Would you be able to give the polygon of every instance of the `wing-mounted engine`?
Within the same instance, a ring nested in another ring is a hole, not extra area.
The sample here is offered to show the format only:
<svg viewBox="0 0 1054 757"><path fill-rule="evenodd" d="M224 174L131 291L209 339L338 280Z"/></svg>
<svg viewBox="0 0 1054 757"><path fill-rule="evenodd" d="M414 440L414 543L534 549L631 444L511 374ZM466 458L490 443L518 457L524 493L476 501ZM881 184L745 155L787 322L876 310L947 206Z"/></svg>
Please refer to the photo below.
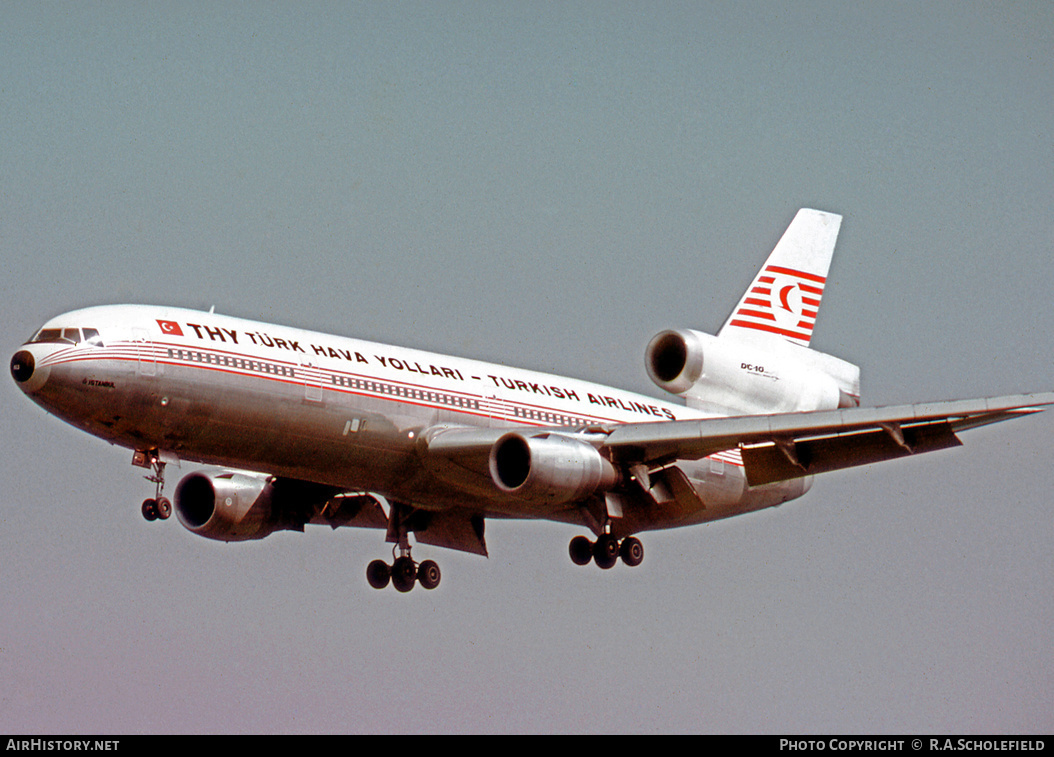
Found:
<svg viewBox="0 0 1054 757"><path fill-rule="evenodd" d="M558 434L528 436L518 432L510 432L498 439L491 448L489 459L490 475L495 485L505 493L548 504L560 504L577 500L616 485L618 478L617 470L596 448L584 441Z"/></svg>
<svg viewBox="0 0 1054 757"><path fill-rule="evenodd" d="M691 330L667 330L656 335L646 347L646 368L652 380L665 391L684 397L689 406L720 415L736 415L823 410L859 405L859 368L832 356L782 340L749 341L711 335Z"/></svg>
<svg viewBox="0 0 1054 757"><path fill-rule="evenodd" d="M225 541L240 541L260 539L278 530L304 530L306 523L343 527L386 528L389 520L375 497L366 493L345 492L336 487L293 479L272 477L264 474L227 471L219 473L194 472L184 477L176 487L174 509L183 526L200 536Z"/></svg>
<svg viewBox="0 0 1054 757"><path fill-rule="evenodd" d="M175 508L179 521L189 530L201 536L224 541L239 541L260 539L283 527L280 521L278 509L274 505L274 488L267 476L228 472L213 474L194 472L184 477L177 486L175 493Z"/></svg>

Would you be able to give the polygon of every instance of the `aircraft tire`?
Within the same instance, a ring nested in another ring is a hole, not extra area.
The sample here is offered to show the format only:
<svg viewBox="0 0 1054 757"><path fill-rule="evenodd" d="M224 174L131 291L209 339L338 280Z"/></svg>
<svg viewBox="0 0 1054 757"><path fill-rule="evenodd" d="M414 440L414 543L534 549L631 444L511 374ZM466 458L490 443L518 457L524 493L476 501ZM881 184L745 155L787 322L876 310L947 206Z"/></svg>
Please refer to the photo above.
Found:
<svg viewBox="0 0 1054 757"><path fill-rule="evenodd" d="M158 512L157 501L153 499L147 499L142 502L141 510L143 517L148 521L155 521L158 517Z"/></svg>
<svg viewBox="0 0 1054 757"><path fill-rule="evenodd" d="M427 560L418 565L417 575L417 579L423 588L427 590L435 589L439 584L441 579L441 574L438 564L431 560Z"/></svg>
<svg viewBox="0 0 1054 757"><path fill-rule="evenodd" d="M619 548L618 541L612 536L608 534L604 534L599 537L593 549L593 558L599 568L607 570L613 567L617 560L619 555Z"/></svg>
<svg viewBox="0 0 1054 757"><path fill-rule="evenodd" d="M405 593L411 591L417 579L417 572L412 559L408 557L397 558L392 566L391 577L392 584L397 591Z"/></svg>
<svg viewBox="0 0 1054 757"><path fill-rule="evenodd" d="M367 580L370 586L378 590L387 587L391 579L391 568L383 561L378 559L370 562L367 567L366 572Z"/></svg>
<svg viewBox="0 0 1054 757"><path fill-rule="evenodd" d="M569 554L572 561L577 565L583 566L588 564L593 558L593 544L586 536L576 536L571 541L569 545Z"/></svg>
<svg viewBox="0 0 1054 757"><path fill-rule="evenodd" d="M633 567L640 565L643 560L643 546L639 539L632 537L628 537L623 540L619 550L622 561L628 566Z"/></svg>
<svg viewBox="0 0 1054 757"><path fill-rule="evenodd" d="M161 520L166 520L172 515L172 505L170 500L164 497L162 497L156 500L156 507L157 517Z"/></svg>

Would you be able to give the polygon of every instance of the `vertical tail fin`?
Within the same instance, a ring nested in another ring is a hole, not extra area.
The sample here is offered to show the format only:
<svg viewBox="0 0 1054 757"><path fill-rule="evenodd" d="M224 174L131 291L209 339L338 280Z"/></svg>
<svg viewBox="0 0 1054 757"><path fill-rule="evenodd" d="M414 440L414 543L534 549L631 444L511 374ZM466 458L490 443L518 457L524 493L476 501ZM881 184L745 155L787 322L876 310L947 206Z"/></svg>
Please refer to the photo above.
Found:
<svg viewBox="0 0 1054 757"><path fill-rule="evenodd" d="M770 334L807 348L810 342L842 218L836 214L804 208L799 210L762 268L720 331L717 336L735 335L756 337Z"/></svg>

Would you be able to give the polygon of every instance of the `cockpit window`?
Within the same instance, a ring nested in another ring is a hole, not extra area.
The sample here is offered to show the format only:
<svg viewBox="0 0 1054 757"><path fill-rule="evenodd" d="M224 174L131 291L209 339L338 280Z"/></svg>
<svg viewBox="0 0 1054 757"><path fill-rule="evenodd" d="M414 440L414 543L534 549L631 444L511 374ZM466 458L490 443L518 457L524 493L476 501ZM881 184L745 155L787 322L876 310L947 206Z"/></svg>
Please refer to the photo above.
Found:
<svg viewBox="0 0 1054 757"><path fill-rule="evenodd" d="M83 341L89 345L101 347L103 345L100 334L96 329L88 328L83 328Z"/></svg>
<svg viewBox="0 0 1054 757"><path fill-rule="evenodd" d="M46 328L39 331L29 343L60 343L76 345L82 343L91 346L104 346L99 333L96 329L88 328L83 329L75 328Z"/></svg>
<svg viewBox="0 0 1054 757"><path fill-rule="evenodd" d="M63 338L62 331L61 329L42 329L31 341L31 343L43 343L68 342L69 340Z"/></svg>

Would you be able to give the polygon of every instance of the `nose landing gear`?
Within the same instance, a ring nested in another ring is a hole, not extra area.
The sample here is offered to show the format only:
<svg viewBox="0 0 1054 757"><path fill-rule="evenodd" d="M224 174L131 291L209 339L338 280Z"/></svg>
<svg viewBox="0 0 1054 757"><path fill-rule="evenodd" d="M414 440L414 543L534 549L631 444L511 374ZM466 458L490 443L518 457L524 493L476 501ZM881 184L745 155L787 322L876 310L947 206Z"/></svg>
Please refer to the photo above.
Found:
<svg viewBox="0 0 1054 757"><path fill-rule="evenodd" d="M148 521L161 520L166 520L172 515L172 505L169 499L162 496L164 485L164 474L165 464L160 458L157 450L147 450L145 451L136 451L133 456L132 464L138 467L149 468L153 470L152 474L144 477L149 481L155 484L155 496L144 500L141 507L142 516Z"/></svg>
<svg viewBox="0 0 1054 757"><path fill-rule="evenodd" d="M158 520L167 520L172 514L172 506L170 500L164 497L144 499L141 508L142 515L148 521Z"/></svg>

